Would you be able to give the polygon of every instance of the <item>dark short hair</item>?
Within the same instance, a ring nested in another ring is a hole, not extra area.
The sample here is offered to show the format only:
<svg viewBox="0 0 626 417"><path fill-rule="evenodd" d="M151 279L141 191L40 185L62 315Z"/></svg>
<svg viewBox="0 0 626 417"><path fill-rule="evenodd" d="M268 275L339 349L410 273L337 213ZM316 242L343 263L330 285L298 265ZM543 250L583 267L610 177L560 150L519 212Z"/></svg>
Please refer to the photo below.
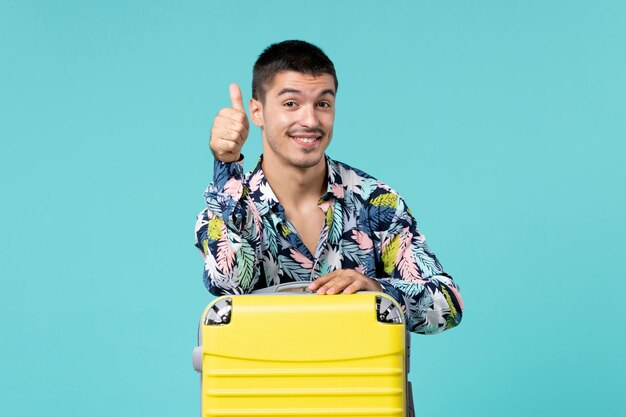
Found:
<svg viewBox="0 0 626 417"><path fill-rule="evenodd" d="M293 71L315 76L323 74L329 74L333 76L336 91L338 87L338 82L333 63L323 51L318 47L307 42L299 40L288 40L282 42L273 44L268 47L261 53L256 62L253 69L252 92L252 97L257 100L264 101L266 90L278 73L286 71Z"/></svg>

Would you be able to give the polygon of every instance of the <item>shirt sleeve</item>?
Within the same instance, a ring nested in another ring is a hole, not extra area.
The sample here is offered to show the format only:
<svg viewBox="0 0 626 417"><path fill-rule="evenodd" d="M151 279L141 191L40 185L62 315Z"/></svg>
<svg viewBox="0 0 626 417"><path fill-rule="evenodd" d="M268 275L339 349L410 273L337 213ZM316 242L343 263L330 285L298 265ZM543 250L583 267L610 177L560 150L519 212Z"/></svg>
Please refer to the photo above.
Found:
<svg viewBox="0 0 626 417"><path fill-rule="evenodd" d="M415 220L402 199L398 198L395 214L387 231L383 232L378 242L384 278L376 278L386 293L398 301L404 311L409 331L424 334L435 334L454 327L461 323L463 304L459 289L450 275L446 274L434 253L426 245L424 236L418 231Z"/></svg>
<svg viewBox="0 0 626 417"><path fill-rule="evenodd" d="M213 181L207 188L204 194L207 207L198 214L195 229L195 246L201 251L204 261L203 281L206 287L213 295L242 294L251 292L259 278L260 273L258 252L259 244L259 235L252 215L246 212L243 166L243 159L237 162L223 163L215 159Z"/></svg>

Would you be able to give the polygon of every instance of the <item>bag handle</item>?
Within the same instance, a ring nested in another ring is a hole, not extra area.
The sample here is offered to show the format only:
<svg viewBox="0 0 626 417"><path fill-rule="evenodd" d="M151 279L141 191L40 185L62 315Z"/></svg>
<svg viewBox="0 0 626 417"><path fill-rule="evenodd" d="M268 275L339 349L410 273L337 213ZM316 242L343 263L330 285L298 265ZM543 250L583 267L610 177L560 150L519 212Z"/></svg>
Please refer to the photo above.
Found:
<svg viewBox="0 0 626 417"><path fill-rule="evenodd" d="M251 292L251 294L264 294L287 293L301 293L312 294L312 291L308 290L308 286L310 285L310 281L298 281L294 282L284 283L264 288Z"/></svg>

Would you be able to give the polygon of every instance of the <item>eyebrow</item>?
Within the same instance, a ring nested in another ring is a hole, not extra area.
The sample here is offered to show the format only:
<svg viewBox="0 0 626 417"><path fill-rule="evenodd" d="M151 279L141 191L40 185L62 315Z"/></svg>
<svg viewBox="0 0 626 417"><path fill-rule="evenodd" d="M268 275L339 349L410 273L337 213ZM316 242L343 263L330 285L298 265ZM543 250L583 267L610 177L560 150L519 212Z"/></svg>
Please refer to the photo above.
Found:
<svg viewBox="0 0 626 417"><path fill-rule="evenodd" d="M280 95L292 93L293 94L302 95L302 91L296 89L290 88L284 88L278 92L277 96L282 96ZM320 97L325 95L328 94L333 95L331 96L335 97L335 91L332 89L326 89L321 92Z"/></svg>

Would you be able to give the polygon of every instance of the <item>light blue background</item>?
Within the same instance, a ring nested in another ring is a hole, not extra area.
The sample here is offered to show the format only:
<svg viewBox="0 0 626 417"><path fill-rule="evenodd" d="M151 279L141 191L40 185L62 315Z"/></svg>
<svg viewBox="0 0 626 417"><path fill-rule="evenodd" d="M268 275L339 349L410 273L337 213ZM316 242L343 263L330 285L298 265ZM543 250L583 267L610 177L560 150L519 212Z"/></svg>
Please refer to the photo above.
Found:
<svg viewBox="0 0 626 417"><path fill-rule="evenodd" d="M212 120L219 109L229 104L228 83L240 82L246 102L250 97L251 67L262 49L273 42L296 37L321 46L335 62L340 82L335 134L329 153L382 179L404 194L433 250L461 286L467 308L461 327L436 337L415 336L412 372L418 416L625 416L624 269L626 113L626 4L619 1L255 1L231 3L223 1L0 1L0 277L0 414L7 416L186 416L198 414L198 378L189 361L199 314L210 298L201 281L202 262L193 244L193 225L213 169L207 143ZM254 129L246 145L247 169L260 153L260 134Z"/></svg>

